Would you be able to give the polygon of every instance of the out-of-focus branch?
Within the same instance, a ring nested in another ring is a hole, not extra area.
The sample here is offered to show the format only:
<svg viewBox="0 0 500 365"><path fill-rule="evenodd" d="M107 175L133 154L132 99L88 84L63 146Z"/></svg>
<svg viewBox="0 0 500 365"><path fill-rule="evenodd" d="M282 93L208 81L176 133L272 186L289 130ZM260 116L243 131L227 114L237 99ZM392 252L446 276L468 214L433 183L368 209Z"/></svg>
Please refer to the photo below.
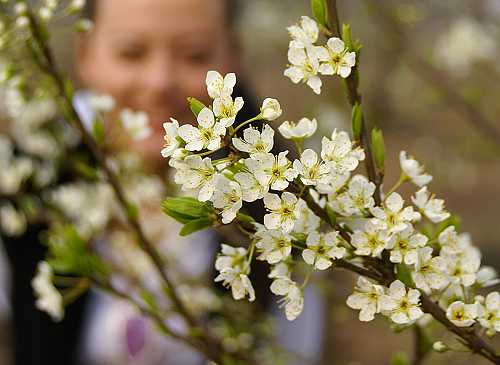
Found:
<svg viewBox="0 0 500 365"><path fill-rule="evenodd" d="M440 91L446 103L459 113L465 115L468 122L473 127L484 137L488 139L500 148L500 129L494 127L478 109L478 108L457 91L447 74L436 67L417 52L412 49L405 49L406 54L405 61L409 65L413 72L430 85ZM380 26L384 28L384 34L391 39L391 44L400 46L404 46L404 29L387 7L377 1L369 0L365 0L371 12L377 14Z"/></svg>

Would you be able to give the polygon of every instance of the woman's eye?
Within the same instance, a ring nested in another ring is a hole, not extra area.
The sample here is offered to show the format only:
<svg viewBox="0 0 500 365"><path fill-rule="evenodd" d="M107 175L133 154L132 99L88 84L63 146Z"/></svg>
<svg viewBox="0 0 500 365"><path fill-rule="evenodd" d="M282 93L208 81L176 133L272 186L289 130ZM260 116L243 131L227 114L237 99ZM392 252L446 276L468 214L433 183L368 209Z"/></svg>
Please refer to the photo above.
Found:
<svg viewBox="0 0 500 365"><path fill-rule="evenodd" d="M118 58L122 59L123 60L133 62L141 60L144 56L146 52L142 49L136 48L134 49L126 49L120 50L117 52Z"/></svg>
<svg viewBox="0 0 500 365"><path fill-rule="evenodd" d="M207 52L189 52L184 54L184 59L190 62L195 63L203 63L207 62L210 58L211 55Z"/></svg>

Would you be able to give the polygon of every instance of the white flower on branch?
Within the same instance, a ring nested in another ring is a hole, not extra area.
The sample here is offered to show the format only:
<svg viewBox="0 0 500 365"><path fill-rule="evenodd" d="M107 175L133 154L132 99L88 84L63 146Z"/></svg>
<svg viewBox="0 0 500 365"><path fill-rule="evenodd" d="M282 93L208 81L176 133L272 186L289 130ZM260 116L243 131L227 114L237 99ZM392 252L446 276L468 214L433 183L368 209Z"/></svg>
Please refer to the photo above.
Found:
<svg viewBox="0 0 500 365"><path fill-rule="evenodd" d="M339 246L339 239L338 232L334 231L325 234L316 232L311 232L308 236L306 241L307 247L302 253L302 256L305 262L319 270L324 270L328 268L332 265L332 260L342 258L346 252L345 248Z"/></svg>
<svg viewBox="0 0 500 365"><path fill-rule="evenodd" d="M371 212L379 224L385 225L390 234L400 232L406 229L409 224L414 221L418 221L421 217L420 213L414 211L412 207L410 206L404 208L404 201L398 193L393 192L384 200L382 208L377 206L370 209Z"/></svg>
<svg viewBox="0 0 500 365"><path fill-rule="evenodd" d="M295 47L293 46L289 48L288 55L288 59L291 65L284 71L284 75L290 78L292 82L296 84L300 82L306 83L318 96L321 92L322 82L318 75L319 68L318 49L320 47L312 46L308 46L305 48Z"/></svg>
<svg viewBox="0 0 500 365"><path fill-rule="evenodd" d="M223 96L215 99L213 103L213 111L216 117L219 118L219 122L226 128L233 124L238 113L242 108L244 104L244 101L242 97L236 97L233 102L232 96Z"/></svg>
<svg viewBox="0 0 500 365"><path fill-rule="evenodd" d="M256 247L262 252L258 258L260 260L266 260L270 264L275 264L283 260L290 255L292 246L292 237L288 234L278 229L264 229L256 232L255 237L257 238Z"/></svg>
<svg viewBox="0 0 500 365"><path fill-rule="evenodd" d="M285 305L285 313L286 317L289 321L293 321L299 316L303 309L304 304L304 300L302 291L295 282L287 277L277 277L272 283L270 288L272 292L276 295L285 296L281 301L281 305Z"/></svg>
<svg viewBox="0 0 500 365"><path fill-rule="evenodd" d="M364 322L373 320L376 313L379 313L381 309L380 301L385 292L384 287L373 283L369 280L361 276L359 276L353 293L347 299L347 304L350 308L360 310L359 315L359 320Z"/></svg>
<svg viewBox="0 0 500 365"><path fill-rule="evenodd" d="M487 329L487 334L492 337L496 332L500 332L500 294L497 292L492 292L487 295L485 299L481 298L482 299L478 305L478 316L477 320L481 326Z"/></svg>
<svg viewBox="0 0 500 365"><path fill-rule="evenodd" d="M293 166L294 170L298 173L302 182L306 185L328 184L330 177L330 167L326 164L319 160L318 156L314 150L310 149L307 149L302 152L300 159L293 162Z"/></svg>
<svg viewBox="0 0 500 365"><path fill-rule="evenodd" d="M289 182L296 178L298 173L292 168L291 163L286 156L289 151L284 151L275 156L270 153L263 153L253 154L250 159L245 159L245 164L249 171L254 174L259 183L264 186L270 186L271 189L276 190L283 190L287 188L289 184Z"/></svg>
<svg viewBox="0 0 500 365"><path fill-rule="evenodd" d="M251 126L243 131L243 139L239 138L233 138L232 142L235 148L243 152L249 153L250 155L258 153L268 153L272 150L274 142L274 130L266 123L260 133L258 129Z"/></svg>
<svg viewBox="0 0 500 365"><path fill-rule="evenodd" d="M91 108L96 112L100 113L109 112L114 109L115 105L115 101L113 97L109 95L102 94L102 95L91 93L89 96L88 101Z"/></svg>
<svg viewBox="0 0 500 365"><path fill-rule="evenodd" d="M356 175L348 182L348 187L346 191L338 195L329 202L330 206L338 213L345 216L364 216L367 211L375 205L375 202L373 196L376 188L374 183L370 182L364 175Z"/></svg>
<svg viewBox="0 0 500 365"><path fill-rule="evenodd" d="M428 238L424 235L415 231L412 225L407 225L405 229L393 234L390 239L387 246L390 250L390 261L394 263L404 263L407 265L414 265L418 264L419 255L418 254L418 249L423 247L427 244Z"/></svg>
<svg viewBox="0 0 500 365"><path fill-rule="evenodd" d="M61 295L57 289L54 286L52 282L53 273L51 268L47 262L43 261L38 264L36 276L32 279L32 286L37 297L36 304L37 308L47 313L56 321L61 321L64 315L63 300Z"/></svg>
<svg viewBox="0 0 500 365"><path fill-rule="evenodd" d="M394 323L401 324L409 324L414 322L424 315L424 313L420 307L420 292L415 289L407 289L401 281L397 280L392 283L387 291L387 294L382 296L380 304L382 314L388 316Z"/></svg>
<svg viewBox="0 0 500 365"><path fill-rule="evenodd" d="M300 24L289 26L287 29L292 39L290 46L291 47L303 48L314 44L318 40L319 30L318 26L316 21L306 16L302 16L300 19Z"/></svg>
<svg viewBox="0 0 500 365"><path fill-rule="evenodd" d="M444 200L440 199L435 199L433 194L429 194L426 185L420 189L420 190L416 192L414 197L411 198L413 202L420 210L426 217L434 223L438 223L445 220L450 217L450 213L444 210Z"/></svg>
<svg viewBox="0 0 500 365"><path fill-rule="evenodd" d="M279 277L285 277L289 278L291 274L291 268L289 262L285 261L282 261L277 264L273 265L269 274L268 273L268 278L275 279Z"/></svg>
<svg viewBox="0 0 500 365"><path fill-rule="evenodd" d="M215 71L208 71L206 77L207 92L212 99L223 97L231 96L236 82L236 75L233 73L228 73L223 77L219 72Z"/></svg>
<svg viewBox="0 0 500 365"><path fill-rule="evenodd" d="M416 287L424 291L425 293L430 294L432 290L440 290L444 288L450 283L447 274L447 263L445 259L439 256L433 257L433 251L432 247L427 246L419 249L418 252L418 257L417 264L414 271L412 273L412 277Z"/></svg>
<svg viewBox="0 0 500 365"><path fill-rule="evenodd" d="M411 157L407 157L406 151L401 151L399 156L400 160L400 165L403 172L414 184L421 187L427 185L432 180L432 176L425 173L424 167L417 161Z"/></svg>
<svg viewBox="0 0 500 365"><path fill-rule="evenodd" d="M293 194L289 192L285 192L281 195L281 199L277 194L266 193L263 199L265 206L270 213L264 216L264 224L267 229L280 229L287 233L293 230L295 222L298 218L300 214L297 205L297 197Z"/></svg>
<svg viewBox="0 0 500 365"><path fill-rule="evenodd" d="M267 193L269 189L268 185L261 185L259 181L255 177L252 173L243 172L239 172L234 175L234 179L240 184L242 192L242 199L247 202L252 202L263 198L265 193Z"/></svg>
<svg viewBox="0 0 500 365"><path fill-rule="evenodd" d="M236 248L228 245L222 244L221 247L221 252L218 256L215 263L215 268L221 273L213 280L216 282L222 281L224 286L230 286L232 291L233 298L237 300L243 299L247 294L250 302L255 300L255 293L251 282L248 277L250 268L247 264L247 250L240 247Z"/></svg>
<svg viewBox="0 0 500 365"><path fill-rule="evenodd" d="M476 280L476 274L480 268L481 258L481 253L475 246L463 246L461 250L456 252L447 250L446 247L441 250L440 255L442 257L447 261L448 267L448 274L452 283L459 284L468 287L474 284Z"/></svg>
<svg viewBox="0 0 500 365"><path fill-rule="evenodd" d="M365 156L363 149L359 147L354 148L350 139L347 133L343 131L338 131L335 129L332 134L330 139L323 137L321 155L324 161L328 163L333 173L338 174L342 174L353 171L358 165L360 161L364 160Z"/></svg>
<svg viewBox="0 0 500 365"><path fill-rule="evenodd" d="M204 149L215 150L219 148L221 143L221 138L226 132L225 126L221 123L215 121L215 117L211 109L205 107L198 113L197 120L199 127L197 128L189 124L186 124L179 127L178 132L179 135L186 143L185 149L189 151L199 151Z"/></svg>
<svg viewBox="0 0 500 365"><path fill-rule="evenodd" d="M122 110L120 114L120 119L124 128L131 136L135 140L140 140L148 138L152 134L152 130L149 124L149 117L145 112L141 111L135 112L127 108Z"/></svg>
<svg viewBox="0 0 500 365"><path fill-rule="evenodd" d="M447 318L454 324L459 327L469 327L473 325L478 315L478 304L466 304L461 301L455 301L447 308L446 313Z"/></svg>
<svg viewBox="0 0 500 365"><path fill-rule="evenodd" d="M165 131L163 148L161 151L161 155L166 158L172 156L176 150L180 147L181 143L179 137L178 139L178 134L179 124L177 120L173 118L169 118L172 121L163 123L163 127Z"/></svg>
<svg viewBox="0 0 500 365"><path fill-rule="evenodd" d="M387 231L375 220L368 220L362 230L355 230L351 237L351 243L356 249L354 253L361 256L366 256L379 257L382 252L387 246L389 238Z"/></svg>
<svg viewBox="0 0 500 365"><path fill-rule="evenodd" d="M458 234L456 231L455 226L449 226L441 232L438 237L438 241L441 246L443 252L448 254L459 253L472 246L471 238L469 234L465 233Z"/></svg>
<svg viewBox="0 0 500 365"><path fill-rule="evenodd" d="M488 266L482 266L476 274L476 280L477 284L484 288L498 284L500 281L497 274L496 270L492 267Z"/></svg>
<svg viewBox="0 0 500 365"><path fill-rule="evenodd" d="M23 213L18 211L9 203L0 206L0 227L3 232L8 236L18 236L25 232L27 222L25 217Z"/></svg>
<svg viewBox="0 0 500 365"><path fill-rule="evenodd" d="M318 229L319 229L321 223L321 219L313 213L314 212L310 209L305 201L299 198L297 205L297 211L299 212L299 216L295 223L294 227L292 232L297 233L303 233L307 234Z"/></svg>
<svg viewBox="0 0 500 365"><path fill-rule="evenodd" d="M174 178L176 183L182 185L182 190L187 191L191 190L199 193L197 195L200 201L209 201L214 193L215 185L216 172L209 157L202 158L199 156L193 155L191 156L187 156L182 162L178 162L176 166L177 171Z"/></svg>
<svg viewBox="0 0 500 365"><path fill-rule="evenodd" d="M336 37L328 39L326 47L322 47L323 51L320 53L319 58L323 63L320 65L319 72L325 75L333 75L337 74L343 78L347 78L351 72L351 68L355 66L356 60L356 56L355 52L350 52L342 40Z"/></svg>
<svg viewBox="0 0 500 365"><path fill-rule="evenodd" d="M222 210L222 222L226 224L230 223L236 216L239 210L242 206L242 191L240 185L236 182L230 180L222 175L218 175L216 180L214 193L212 199L214 207Z"/></svg>
<svg viewBox="0 0 500 365"><path fill-rule="evenodd" d="M272 121L280 117L282 113L282 110L278 100L271 98L266 98L263 102L260 110L263 118L268 121Z"/></svg>
<svg viewBox="0 0 500 365"><path fill-rule="evenodd" d="M286 121L280 125L279 130L282 136L287 139L299 139L308 138L312 136L316 131L317 127L317 123L316 119L301 118L297 124L291 121Z"/></svg>

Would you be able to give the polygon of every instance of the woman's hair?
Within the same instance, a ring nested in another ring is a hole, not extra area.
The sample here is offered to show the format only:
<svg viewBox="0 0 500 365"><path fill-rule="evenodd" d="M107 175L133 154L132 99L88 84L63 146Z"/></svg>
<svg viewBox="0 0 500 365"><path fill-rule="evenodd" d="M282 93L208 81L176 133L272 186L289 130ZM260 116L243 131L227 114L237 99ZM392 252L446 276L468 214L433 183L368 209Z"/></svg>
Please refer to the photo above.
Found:
<svg viewBox="0 0 500 365"><path fill-rule="evenodd" d="M239 0L223 0L225 5L225 16L224 16L227 26L231 29L233 28L239 16L241 8L239 4ZM95 19L96 15L97 8L96 4L98 0L87 0L83 12L83 16L88 19L93 20ZM210 0L208 1L214 1Z"/></svg>

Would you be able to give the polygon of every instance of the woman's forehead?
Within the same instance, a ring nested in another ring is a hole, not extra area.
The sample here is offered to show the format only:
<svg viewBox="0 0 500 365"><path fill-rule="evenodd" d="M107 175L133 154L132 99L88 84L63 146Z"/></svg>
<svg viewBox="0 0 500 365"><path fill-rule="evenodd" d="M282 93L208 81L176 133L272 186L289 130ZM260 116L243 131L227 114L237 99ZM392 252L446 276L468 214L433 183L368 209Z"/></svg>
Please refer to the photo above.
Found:
<svg viewBox="0 0 500 365"><path fill-rule="evenodd" d="M96 3L96 17L95 21L97 26L106 28L107 31L116 31L128 29L132 30L136 29L153 32L173 31L177 30L182 31L190 29L197 29L218 28L225 23L225 0L168 0L98 0Z"/></svg>

